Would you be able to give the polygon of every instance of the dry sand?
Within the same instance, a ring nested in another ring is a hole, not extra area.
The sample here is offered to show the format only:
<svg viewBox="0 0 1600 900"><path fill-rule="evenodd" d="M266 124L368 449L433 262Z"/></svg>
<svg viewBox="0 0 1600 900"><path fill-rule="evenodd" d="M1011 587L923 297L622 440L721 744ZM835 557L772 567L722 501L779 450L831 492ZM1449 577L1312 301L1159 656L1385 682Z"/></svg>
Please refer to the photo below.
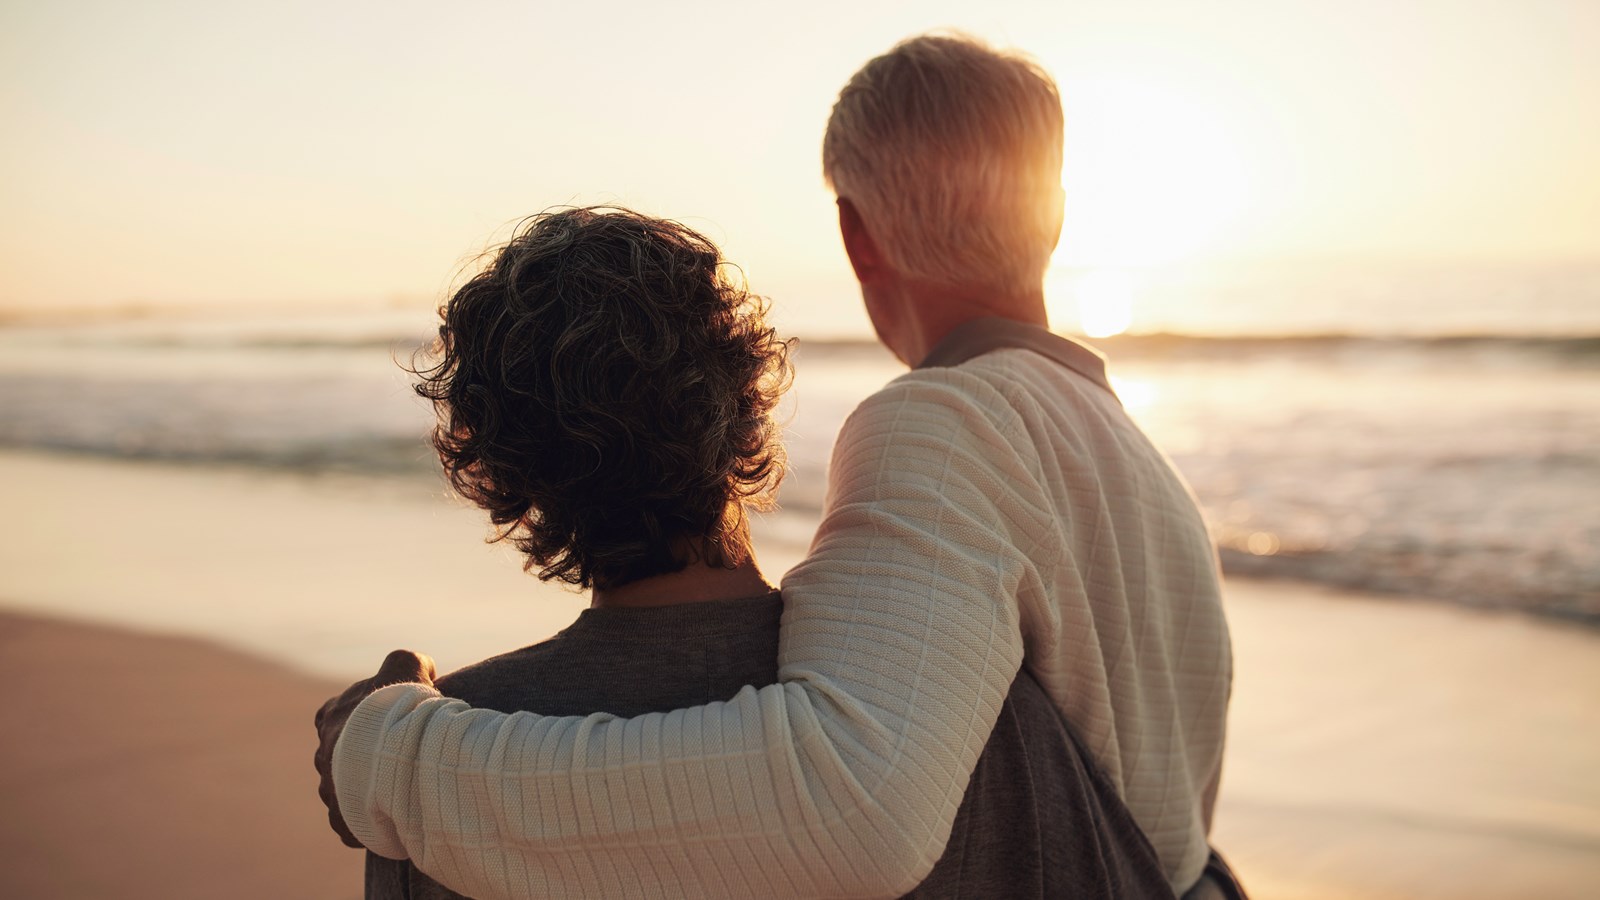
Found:
<svg viewBox="0 0 1600 900"><path fill-rule="evenodd" d="M0 793L5 801L0 821L0 896L37 900L101 898L359 898L362 856L342 846L324 826L312 762L312 713L335 685L193 639L157 637L6 613L0 615L0 664L21 689L10 693L6 710L13 724L0 748Z"/></svg>
<svg viewBox="0 0 1600 900"><path fill-rule="evenodd" d="M534 583L506 555L481 547L479 519L412 485L0 454L0 603L31 612L0 614L0 662L15 680L12 734L0 745L5 813L0 831L0 897L358 897L360 860L326 832L314 791L310 718L319 701L400 644L430 650L448 667L545 636L569 620L582 601ZM1592 897L1600 877L1600 638L1594 629L1396 598L1374 598L1286 583L1234 581L1227 591L1237 670L1226 775L1215 835L1258 898ZM794 545L768 539L762 552L769 571L781 572L797 555ZM126 632L84 620L119 622Z"/></svg>

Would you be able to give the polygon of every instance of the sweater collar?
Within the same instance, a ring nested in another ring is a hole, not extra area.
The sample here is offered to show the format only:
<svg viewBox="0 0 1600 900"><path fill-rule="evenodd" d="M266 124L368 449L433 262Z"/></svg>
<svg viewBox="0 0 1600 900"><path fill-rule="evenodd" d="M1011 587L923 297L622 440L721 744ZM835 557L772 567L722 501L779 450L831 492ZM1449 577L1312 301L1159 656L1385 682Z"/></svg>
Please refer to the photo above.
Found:
<svg viewBox="0 0 1600 900"><path fill-rule="evenodd" d="M653 642L746 633L766 627L776 628L783 610L780 592L775 592L748 598L708 601L652 607L592 607L584 609L562 634L587 634L613 638L625 638Z"/></svg>
<svg viewBox="0 0 1600 900"><path fill-rule="evenodd" d="M1013 348L1030 350L1057 362L1116 396L1106 372L1106 358L1096 350L1035 325L998 317L982 317L959 325L935 346L917 368L954 367L993 350Z"/></svg>

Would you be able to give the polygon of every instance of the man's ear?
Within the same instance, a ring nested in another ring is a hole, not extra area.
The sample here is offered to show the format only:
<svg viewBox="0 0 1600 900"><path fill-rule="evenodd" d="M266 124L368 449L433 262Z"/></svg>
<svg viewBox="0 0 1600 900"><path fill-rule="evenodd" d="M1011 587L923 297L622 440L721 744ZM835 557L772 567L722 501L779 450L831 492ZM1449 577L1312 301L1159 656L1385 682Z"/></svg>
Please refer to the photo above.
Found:
<svg viewBox="0 0 1600 900"><path fill-rule="evenodd" d="M846 252L858 281L865 283L880 275L885 264L881 253L857 209L849 199L841 197L837 201L839 216L839 226Z"/></svg>

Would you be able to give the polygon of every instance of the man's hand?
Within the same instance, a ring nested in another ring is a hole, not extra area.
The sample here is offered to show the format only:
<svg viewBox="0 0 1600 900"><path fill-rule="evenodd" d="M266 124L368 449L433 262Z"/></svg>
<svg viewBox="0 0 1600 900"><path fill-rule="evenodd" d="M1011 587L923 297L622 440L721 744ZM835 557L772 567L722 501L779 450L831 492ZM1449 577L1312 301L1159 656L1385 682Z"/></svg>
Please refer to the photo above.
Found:
<svg viewBox="0 0 1600 900"><path fill-rule="evenodd" d="M347 847L358 848L363 846L348 828L340 812L332 775L332 762L335 745L349 717L362 700L380 688L393 684L413 682L431 686L436 676L435 664L430 657L407 650L395 650L387 656L375 676L356 682L341 694L327 701L316 713L315 722L319 737L319 745L313 761L320 777L319 795L327 807L330 825Z"/></svg>

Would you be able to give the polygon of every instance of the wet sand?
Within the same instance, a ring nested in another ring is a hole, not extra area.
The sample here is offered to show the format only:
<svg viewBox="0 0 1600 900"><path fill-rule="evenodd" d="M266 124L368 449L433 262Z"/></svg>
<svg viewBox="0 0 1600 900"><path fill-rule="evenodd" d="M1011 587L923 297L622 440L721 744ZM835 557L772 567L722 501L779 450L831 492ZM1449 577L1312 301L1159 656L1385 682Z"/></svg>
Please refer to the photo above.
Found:
<svg viewBox="0 0 1600 900"><path fill-rule="evenodd" d="M429 650L446 668L544 637L569 621L583 601L522 574L511 556L482 546L478 517L411 483L156 466L0 453L0 607L0 661L15 679L12 737L0 744L6 814L0 827L0 897L359 897L360 860L325 831L310 764L311 714L324 697L402 644ZM1368 597L1292 583L1234 580L1227 591L1237 670L1225 781L1214 836L1258 898L1589 897L1600 874L1600 632L1578 626L1393 597ZM782 572L800 550L769 527L762 551L769 572Z"/></svg>
<svg viewBox="0 0 1600 900"><path fill-rule="evenodd" d="M1235 649L1236 673L1222 795L1213 836L1260 898L1593 898L1600 873L1600 630L1513 613L1476 611L1402 598L1365 596L1299 584L1230 580L1227 598Z"/></svg>

